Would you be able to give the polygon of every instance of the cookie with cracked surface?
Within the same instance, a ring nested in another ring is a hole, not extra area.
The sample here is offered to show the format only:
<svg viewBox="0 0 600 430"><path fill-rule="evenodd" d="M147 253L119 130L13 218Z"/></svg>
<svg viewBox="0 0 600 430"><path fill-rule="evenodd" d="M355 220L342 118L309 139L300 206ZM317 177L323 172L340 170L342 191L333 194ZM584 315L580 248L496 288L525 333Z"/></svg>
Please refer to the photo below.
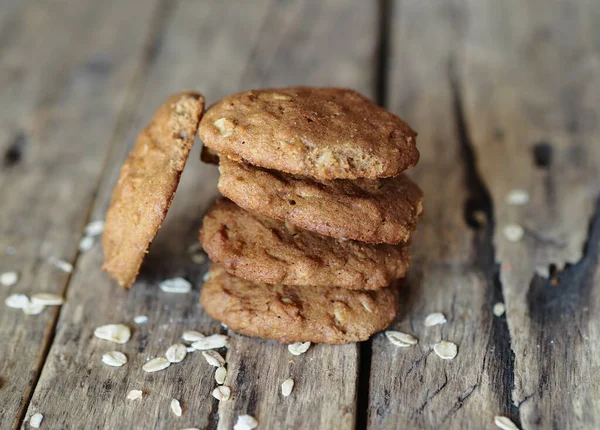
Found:
<svg viewBox="0 0 600 430"><path fill-rule="evenodd" d="M308 176L321 180L393 177L418 163L419 155L416 145L416 133L400 118L353 90L340 88L322 88L296 87L288 88L253 90L228 96L209 108L200 124L199 135L206 146L218 153L236 161L244 161L254 165L293 174Z"/></svg>
<svg viewBox="0 0 600 430"><path fill-rule="evenodd" d="M373 243L383 243L396 244L407 241L414 230L423 210L422 202L423 194L419 187L405 175L377 180L339 180L318 182L305 177L296 176L234 162L221 156L220 165L219 191L244 209L284 221L301 228L324 235Z"/></svg>
<svg viewBox="0 0 600 430"><path fill-rule="evenodd" d="M225 324L232 330L245 335L276 340L283 343L306 342L340 344L366 340L373 334L389 326L396 317L398 310L398 294L396 285L373 291L356 291L332 287L303 287L255 283L229 275L221 265L213 264L210 269L210 279L205 282L201 292L201 303L208 315Z"/></svg>
<svg viewBox="0 0 600 430"><path fill-rule="evenodd" d="M147 249L160 227L165 217L195 138L198 125L204 109L204 97L197 93L185 92L172 96L159 108L145 128L138 136L135 146L122 166L119 179L112 194L112 200L106 215L105 228L102 239L104 254L104 263L102 267L123 287L130 287L135 280Z"/></svg>
<svg viewBox="0 0 600 430"><path fill-rule="evenodd" d="M404 277L410 263L410 253L408 245L369 244L351 240L337 239L294 227L281 221L244 210L229 200L218 200L204 218L200 238L204 249L212 260L222 265L231 274L251 281L272 284L323 286L334 286L356 290L375 290L386 286L394 279Z"/></svg>

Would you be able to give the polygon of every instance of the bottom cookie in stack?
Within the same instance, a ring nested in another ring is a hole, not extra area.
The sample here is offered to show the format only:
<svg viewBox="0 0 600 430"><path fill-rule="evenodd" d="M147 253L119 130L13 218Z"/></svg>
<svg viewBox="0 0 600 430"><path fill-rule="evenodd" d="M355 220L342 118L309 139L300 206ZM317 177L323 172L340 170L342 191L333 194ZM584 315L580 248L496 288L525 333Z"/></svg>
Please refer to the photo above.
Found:
<svg viewBox="0 0 600 430"><path fill-rule="evenodd" d="M304 342L340 344L366 340L373 334L389 326L396 317L398 310L398 293L396 284L373 291L358 291L335 287L293 286L257 283L233 276L227 273L221 264L213 264L210 269L210 277L205 283L201 292L201 303L209 316L226 324L230 329L245 335L276 340L283 343Z"/></svg>

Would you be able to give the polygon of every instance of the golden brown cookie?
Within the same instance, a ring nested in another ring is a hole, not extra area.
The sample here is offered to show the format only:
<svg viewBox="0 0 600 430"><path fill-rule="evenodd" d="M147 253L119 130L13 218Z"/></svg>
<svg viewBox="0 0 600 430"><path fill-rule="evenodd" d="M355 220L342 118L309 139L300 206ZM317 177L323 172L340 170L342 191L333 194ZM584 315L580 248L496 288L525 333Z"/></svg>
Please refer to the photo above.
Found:
<svg viewBox="0 0 600 430"><path fill-rule="evenodd" d="M423 194L417 185L404 175L378 180L341 180L318 182L302 177L281 173L231 161L225 157L221 157L218 187L220 192L246 210L259 213L323 235L372 243L386 243L395 244L407 241L416 228L417 222L423 210L422 202Z"/></svg>
<svg viewBox="0 0 600 430"><path fill-rule="evenodd" d="M105 228L102 240L104 252L104 261L103 268L124 287L130 287L134 282L148 247L163 222L195 138L196 131L204 108L204 99L202 95L190 91L171 96L157 111L145 129L139 134L135 146L122 166L119 179L112 195L112 200L106 216Z"/></svg>
<svg viewBox="0 0 600 430"><path fill-rule="evenodd" d="M338 88L319 88L297 87L275 89L253 90L228 96L208 109L199 127L199 135L206 146L218 153L236 161L244 161L254 165L293 174L308 176L321 180L393 177L418 163L419 155L415 142L416 133L398 117L353 90Z"/></svg>
<svg viewBox="0 0 600 430"><path fill-rule="evenodd" d="M244 335L272 339L285 343L304 342L339 344L366 340L373 334L387 327L395 319L398 309L398 294L396 285L374 291L352 291L347 289L331 287L302 287L254 283L228 274L222 266L213 263L210 270L210 279L205 282L201 292L201 303L209 316L224 323L233 330Z"/></svg>
<svg viewBox="0 0 600 430"><path fill-rule="evenodd" d="M297 228L277 220L244 210L229 200L219 200L204 217L200 236L204 249L212 260L223 265L230 274L252 281L272 284L326 286L334 286L356 290L373 290L387 286L392 280L404 276L410 263L410 252L407 245L366 244L362 242L332 238Z"/></svg>

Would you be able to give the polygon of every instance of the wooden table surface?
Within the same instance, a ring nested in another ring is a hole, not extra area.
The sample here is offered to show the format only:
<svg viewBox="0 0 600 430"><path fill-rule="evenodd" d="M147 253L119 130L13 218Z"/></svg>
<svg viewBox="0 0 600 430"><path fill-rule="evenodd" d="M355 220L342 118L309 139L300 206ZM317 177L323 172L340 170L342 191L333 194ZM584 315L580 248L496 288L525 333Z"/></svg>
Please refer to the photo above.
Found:
<svg viewBox="0 0 600 430"><path fill-rule="evenodd" d="M256 416L262 429L302 428L317 429L489 429L496 415L506 415L522 429L600 429L600 30L600 2L593 0L398 0L394 1L300 0L211 1L205 0L0 0L0 272L18 271L21 279L13 286L0 286L0 300L14 293L54 292L66 296L66 303L33 316L2 305L0 312L0 428L25 427L35 411L44 414L43 429L179 429L187 427L231 429L240 413ZM196 144L168 217L147 258L138 282L131 291L123 291L101 271L102 253L99 243L86 253L77 250L86 224L103 217L121 164L142 125L169 94L186 88L202 91L210 103L231 92L257 87L298 84L347 86L358 89L400 115L419 132L420 164L409 173L424 188L426 214L413 241L414 264L402 293L402 309L394 328L417 336L418 346L398 349L380 333L365 343L340 346L314 345L304 356L291 356L284 345L232 334L227 357L232 399L220 403L211 396L214 370L198 352L161 372L146 374L141 368L148 358L160 355L188 329L224 334L228 330L206 316L197 301L207 263L195 264L187 251L196 241L202 216L216 195L217 169L200 163ZM94 327L109 323L126 323L133 329L133 338L122 346L94 338ZM160 279L184 275L195 285L191 294L166 294L157 287ZM460 345L455 360L440 360L430 346L443 338ZM102 353L115 349L126 353L130 362L120 369L101 363ZM424 316L439 310L449 318L446 325L424 328ZM526 190L529 203L517 206L506 200L510 190ZM508 241L504 230L511 225L523 226L524 236L517 242ZM291 397L279 394L280 383L290 376L297 382ZM180 400L184 411L179 419L169 410L172 397ZM124 399L132 388L145 391L141 402ZM496 317L491 310L496 302L506 303L506 315ZM72 274L56 268L56 258L72 263ZM133 324L135 315L148 315L148 324Z"/></svg>

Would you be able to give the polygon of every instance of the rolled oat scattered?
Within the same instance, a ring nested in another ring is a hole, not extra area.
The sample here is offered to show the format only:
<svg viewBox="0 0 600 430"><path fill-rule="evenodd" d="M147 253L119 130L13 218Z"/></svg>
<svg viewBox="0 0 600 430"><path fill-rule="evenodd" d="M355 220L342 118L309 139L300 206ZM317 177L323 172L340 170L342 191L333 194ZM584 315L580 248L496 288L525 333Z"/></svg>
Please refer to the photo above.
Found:
<svg viewBox="0 0 600 430"><path fill-rule="evenodd" d="M443 340L442 342L436 343L433 347L434 351L440 358L448 360L456 357L458 350L457 346L455 343Z"/></svg>
<svg viewBox="0 0 600 430"><path fill-rule="evenodd" d="M80 241L78 247L81 252L86 252L88 251L94 246L95 240L93 237L88 236L84 236Z"/></svg>
<svg viewBox="0 0 600 430"><path fill-rule="evenodd" d="M393 344L399 347L407 347L418 344L418 339L409 334L397 331L386 331L385 334L388 340Z"/></svg>
<svg viewBox="0 0 600 430"><path fill-rule="evenodd" d="M494 304L493 309L493 314L498 317L501 317L505 312L505 307L504 303L500 302L498 302Z"/></svg>
<svg viewBox="0 0 600 430"><path fill-rule="evenodd" d="M144 324L148 322L148 317L145 315L139 315L134 317L134 323L139 324Z"/></svg>
<svg viewBox="0 0 600 430"><path fill-rule="evenodd" d="M102 220L97 220L89 223L85 228L85 235L88 236L97 236L101 234L104 230L104 221Z"/></svg>
<svg viewBox="0 0 600 430"><path fill-rule="evenodd" d="M117 351L111 351L106 353L102 357L102 361L106 364L110 366L116 367L120 367L126 364L128 360L127 359L126 355L121 352Z"/></svg>
<svg viewBox="0 0 600 430"><path fill-rule="evenodd" d="M191 345L194 349L199 350L207 350L221 348L227 346L228 341L228 337L224 335L218 334L214 334L198 340Z"/></svg>
<svg viewBox="0 0 600 430"><path fill-rule="evenodd" d="M212 366L217 367L221 367L225 365L226 363L225 359L217 352L212 350L208 350L206 351L202 351L202 354L208 363Z"/></svg>
<svg viewBox="0 0 600 430"><path fill-rule="evenodd" d="M282 395L286 397L290 395L293 389L294 385L294 380L290 378L289 378L282 383L281 388Z"/></svg>
<svg viewBox="0 0 600 430"><path fill-rule="evenodd" d="M172 411L175 416L180 417L182 414L182 409L179 400L175 399L172 399L170 405Z"/></svg>
<svg viewBox="0 0 600 430"><path fill-rule="evenodd" d="M179 278L168 279L163 281L159 283L160 288L163 292L170 293L178 293L183 294L191 292L191 283L184 278L178 277Z"/></svg>
<svg viewBox="0 0 600 430"><path fill-rule="evenodd" d="M296 342L298 343L289 344L288 346L288 350L291 354L296 355L300 355L304 353L310 348L311 344L311 342Z"/></svg>
<svg viewBox="0 0 600 430"><path fill-rule="evenodd" d="M48 262L64 272L68 273L72 273L73 269L73 268L72 264L64 260L55 258L56 257L49 257Z"/></svg>
<svg viewBox="0 0 600 430"><path fill-rule="evenodd" d="M524 234L524 228L519 225L514 224L510 224L503 227L503 233L507 240L511 242L519 242L523 238Z"/></svg>
<svg viewBox="0 0 600 430"><path fill-rule="evenodd" d="M512 205L524 205L528 203L530 199L528 192L522 189L513 189L507 194L506 198L506 202Z"/></svg>
<svg viewBox="0 0 600 430"><path fill-rule="evenodd" d="M5 286L11 286L17 283L19 278L19 276L17 272L5 272L0 275L0 285Z"/></svg>
<svg viewBox="0 0 600 430"><path fill-rule="evenodd" d="M43 305L48 306L59 306L63 304L64 300L62 296L56 294L48 293L36 293L31 298L31 303Z"/></svg>
<svg viewBox="0 0 600 430"><path fill-rule="evenodd" d="M94 334L97 338L121 344L128 342L131 336L131 331L129 327L125 325L121 324L109 324L96 328Z"/></svg>
<svg viewBox="0 0 600 430"><path fill-rule="evenodd" d="M38 428L40 427L44 417L43 416L41 413L34 413L30 418L29 423L32 428Z"/></svg>
<svg viewBox="0 0 600 430"><path fill-rule="evenodd" d="M163 357L157 357L147 362L142 368L143 371L150 373L158 371L165 369L169 367L171 363L170 361Z"/></svg>
<svg viewBox="0 0 600 430"><path fill-rule="evenodd" d="M12 294L5 299L5 302L6 306L17 309L23 309L30 304L29 298L25 295L21 294Z"/></svg>
<svg viewBox="0 0 600 430"><path fill-rule="evenodd" d="M519 430L517 426L507 417L503 416L495 416L494 418L494 422L496 426L504 430Z"/></svg>
<svg viewBox="0 0 600 430"><path fill-rule="evenodd" d="M187 353L187 347L182 344L175 344L170 346L167 350L165 354L167 360L172 363L177 363L182 361L186 357Z"/></svg>
<svg viewBox="0 0 600 430"><path fill-rule="evenodd" d="M258 427L258 421L253 417L249 415L242 415L238 417L238 420L233 429L236 430L252 430Z"/></svg>
<svg viewBox="0 0 600 430"><path fill-rule="evenodd" d="M202 278L203 282L207 282L210 278L210 272L206 272L203 276Z"/></svg>
<svg viewBox="0 0 600 430"><path fill-rule="evenodd" d="M195 342L197 341L205 338L205 335L197 331L185 331L183 334L182 339L188 342Z"/></svg>
<svg viewBox="0 0 600 430"><path fill-rule="evenodd" d="M216 369L215 374L215 380L217 384L222 385L225 381L227 375L227 371L226 368L221 366Z"/></svg>
<svg viewBox="0 0 600 430"><path fill-rule="evenodd" d="M190 346L186 347L187 354L188 353L195 352L196 350L196 349Z"/></svg>
<svg viewBox="0 0 600 430"><path fill-rule="evenodd" d="M127 400L134 400L141 399L143 395L143 392L140 390L132 390L128 393L127 398Z"/></svg>
<svg viewBox="0 0 600 430"><path fill-rule="evenodd" d="M213 390L212 394L217 400L221 401L225 401L230 399L231 391L230 387L223 385L219 386Z"/></svg>
<svg viewBox="0 0 600 430"><path fill-rule="evenodd" d="M448 321L447 320L443 314L439 312L429 314L424 321L424 325L427 327L444 324Z"/></svg>
<svg viewBox="0 0 600 430"><path fill-rule="evenodd" d="M37 315L41 313L45 308L45 305L41 304L29 303L22 308L23 312L27 315Z"/></svg>

